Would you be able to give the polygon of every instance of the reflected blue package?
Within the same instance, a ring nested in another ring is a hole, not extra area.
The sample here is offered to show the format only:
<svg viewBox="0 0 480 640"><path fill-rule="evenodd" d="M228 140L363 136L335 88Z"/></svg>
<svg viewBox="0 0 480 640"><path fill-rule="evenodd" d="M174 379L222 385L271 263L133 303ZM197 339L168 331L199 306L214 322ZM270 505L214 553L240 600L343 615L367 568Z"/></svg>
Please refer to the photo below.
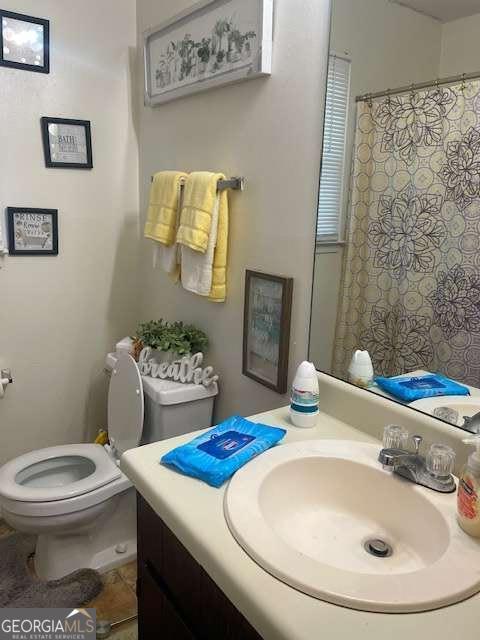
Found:
<svg viewBox="0 0 480 640"><path fill-rule="evenodd" d="M238 416L232 416L212 429L189 442L166 453L161 459L161 463L171 467L185 474L202 480L214 487L219 487L241 467L253 458L279 442L284 437L286 430L279 428L255 423Z"/></svg>
<svg viewBox="0 0 480 640"><path fill-rule="evenodd" d="M431 373L418 376L399 376L387 378L383 377L376 377L375 381L380 388L407 403L417 400L430 397L452 395L461 395L459 396L471 395L468 388L440 374L429 374Z"/></svg>

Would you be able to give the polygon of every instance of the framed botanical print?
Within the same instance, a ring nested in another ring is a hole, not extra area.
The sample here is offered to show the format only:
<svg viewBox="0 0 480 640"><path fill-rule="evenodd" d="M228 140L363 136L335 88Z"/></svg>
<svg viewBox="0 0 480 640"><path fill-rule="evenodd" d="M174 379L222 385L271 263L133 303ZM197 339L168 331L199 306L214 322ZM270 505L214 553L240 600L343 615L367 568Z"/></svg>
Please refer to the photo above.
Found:
<svg viewBox="0 0 480 640"><path fill-rule="evenodd" d="M20 207L7 207L7 213L8 233L9 255L58 255L58 210Z"/></svg>
<svg viewBox="0 0 480 640"><path fill-rule="evenodd" d="M91 121L46 117L42 117L41 121L45 163L46 167L53 168L64 168L91 169L93 165L91 134Z"/></svg>
<svg viewBox="0 0 480 640"><path fill-rule="evenodd" d="M152 106L212 88L261 76L271 75L272 58L273 0L201 0L159 26L150 29L144 33L145 103Z"/></svg>
<svg viewBox="0 0 480 640"><path fill-rule="evenodd" d="M288 363L293 285L293 279L246 270L244 318L243 353L243 374L272 389L282 394L287 391Z"/></svg>
<svg viewBox="0 0 480 640"><path fill-rule="evenodd" d="M49 73L50 69L49 42L49 20L30 16L0 9L0 66L9 67L29 71L44 73Z"/></svg>

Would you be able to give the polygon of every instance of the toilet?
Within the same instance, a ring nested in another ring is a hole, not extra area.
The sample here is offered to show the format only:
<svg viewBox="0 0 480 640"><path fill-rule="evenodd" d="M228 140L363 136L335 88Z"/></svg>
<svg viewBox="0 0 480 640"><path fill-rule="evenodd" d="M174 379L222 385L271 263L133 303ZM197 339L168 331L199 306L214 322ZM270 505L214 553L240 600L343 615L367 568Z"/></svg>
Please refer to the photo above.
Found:
<svg viewBox="0 0 480 640"><path fill-rule="evenodd" d="M140 376L136 361L128 354L108 354L107 369L112 368L108 394L108 426L110 445L86 444L61 445L33 451L9 461L0 468L0 506L3 517L14 529L38 535L34 560L36 575L45 580L58 579L80 568L91 568L104 572L134 559L136 555L136 496L132 484L119 468L120 458L124 451L142 444L172 437L211 425L214 398L218 392L216 383L205 389L202 385L186 384Z"/></svg>

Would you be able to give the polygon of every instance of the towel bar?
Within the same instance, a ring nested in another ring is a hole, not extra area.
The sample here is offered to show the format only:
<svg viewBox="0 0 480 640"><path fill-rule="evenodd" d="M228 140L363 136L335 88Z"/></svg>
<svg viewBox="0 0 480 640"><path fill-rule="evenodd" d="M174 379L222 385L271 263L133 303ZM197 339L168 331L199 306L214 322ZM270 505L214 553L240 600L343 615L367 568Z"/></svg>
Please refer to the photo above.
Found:
<svg viewBox="0 0 480 640"><path fill-rule="evenodd" d="M245 186L245 177L233 177L228 179L218 181L217 188L219 190L231 189L234 190L239 190L243 191ZM152 182L155 176L151 176L151 180Z"/></svg>

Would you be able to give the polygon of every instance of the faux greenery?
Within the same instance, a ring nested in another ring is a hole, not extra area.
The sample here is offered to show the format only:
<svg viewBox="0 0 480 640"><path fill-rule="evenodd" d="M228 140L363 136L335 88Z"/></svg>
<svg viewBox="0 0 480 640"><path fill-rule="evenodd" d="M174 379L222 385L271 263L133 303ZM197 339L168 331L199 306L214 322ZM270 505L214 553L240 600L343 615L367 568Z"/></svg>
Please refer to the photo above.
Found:
<svg viewBox="0 0 480 640"><path fill-rule="evenodd" d="M182 322L177 321L170 323L161 319L147 322L140 324L136 333L135 340L140 341L146 346L162 351L166 352L170 351L178 353L179 355L192 354L199 352L205 352L208 346L208 338L204 332L192 325L186 325Z"/></svg>

